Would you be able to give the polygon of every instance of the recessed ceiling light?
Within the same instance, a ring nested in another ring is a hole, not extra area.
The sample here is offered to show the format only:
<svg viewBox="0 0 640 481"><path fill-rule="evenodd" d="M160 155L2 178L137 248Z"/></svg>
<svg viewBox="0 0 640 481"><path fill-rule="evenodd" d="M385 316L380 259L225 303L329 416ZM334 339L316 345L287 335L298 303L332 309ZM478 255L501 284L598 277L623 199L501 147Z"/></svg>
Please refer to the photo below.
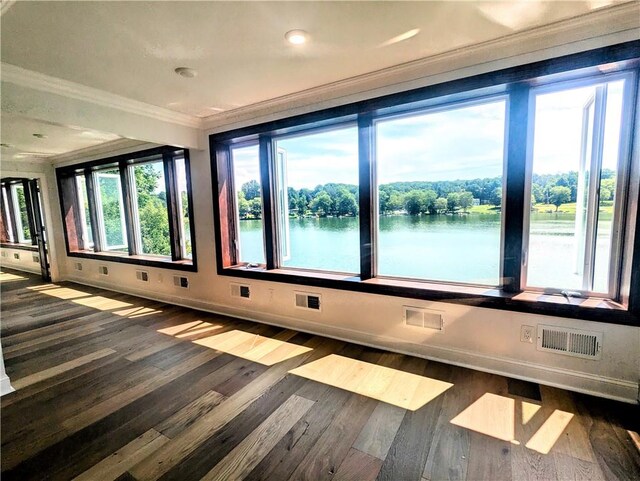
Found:
<svg viewBox="0 0 640 481"><path fill-rule="evenodd" d="M289 31L285 34L285 39L290 43L295 45L299 45L303 44L307 41L308 37L308 33L303 30L297 29Z"/></svg>
<svg viewBox="0 0 640 481"><path fill-rule="evenodd" d="M39 139L44 139L48 137L44 134L40 133L33 133L32 136Z"/></svg>
<svg viewBox="0 0 640 481"><path fill-rule="evenodd" d="M183 77L188 78L193 78L197 76L197 72L195 69L187 67L179 67L174 69L175 73Z"/></svg>

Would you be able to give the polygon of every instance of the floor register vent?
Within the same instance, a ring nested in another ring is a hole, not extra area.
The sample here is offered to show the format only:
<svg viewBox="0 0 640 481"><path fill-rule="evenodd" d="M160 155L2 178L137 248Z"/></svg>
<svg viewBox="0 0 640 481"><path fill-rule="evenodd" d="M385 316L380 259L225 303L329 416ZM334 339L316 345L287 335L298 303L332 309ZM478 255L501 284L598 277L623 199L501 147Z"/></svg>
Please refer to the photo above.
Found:
<svg viewBox="0 0 640 481"><path fill-rule="evenodd" d="M598 332L587 331L547 325L538 325L537 334L537 349L540 351L552 352L577 357L596 360L601 358L602 350L602 342L603 334Z"/></svg>
<svg viewBox="0 0 640 481"><path fill-rule="evenodd" d="M305 309L321 311L321 296L318 294L299 292L295 292L295 303L296 307Z"/></svg>

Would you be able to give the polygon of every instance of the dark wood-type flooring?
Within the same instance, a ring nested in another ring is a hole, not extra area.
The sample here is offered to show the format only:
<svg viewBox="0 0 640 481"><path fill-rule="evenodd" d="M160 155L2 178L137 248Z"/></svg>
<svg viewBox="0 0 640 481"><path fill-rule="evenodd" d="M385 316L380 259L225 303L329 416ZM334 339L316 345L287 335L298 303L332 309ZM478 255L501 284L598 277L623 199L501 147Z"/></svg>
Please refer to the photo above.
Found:
<svg viewBox="0 0 640 481"><path fill-rule="evenodd" d="M304 480L319 481L554 480L640 480L639 408L633 406L279 328L229 318L70 283L46 284L31 275L3 269L1 335L6 367L16 392L1 397L2 481L55 479L112 480Z"/></svg>

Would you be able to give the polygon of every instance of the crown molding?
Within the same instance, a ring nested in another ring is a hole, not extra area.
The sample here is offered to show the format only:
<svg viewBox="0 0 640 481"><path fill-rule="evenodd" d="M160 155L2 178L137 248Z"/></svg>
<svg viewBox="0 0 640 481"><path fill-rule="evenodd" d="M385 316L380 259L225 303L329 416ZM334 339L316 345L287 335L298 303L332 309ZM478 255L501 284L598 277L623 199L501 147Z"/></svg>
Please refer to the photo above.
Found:
<svg viewBox="0 0 640 481"><path fill-rule="evenodd" d="M44 92L83 101L110 108L183 126L200 129L202 128L202 120L197 117L177 112L164 108L156 106L105 91L22 68L14 65L2 62L0 66L1 77L2 81Z"/></svg>
<svg viewBox="0 0 640 481"><path fill-rule="evenodd" d="M203 118L203 129L210 131L218 131L273 120L285 116L308 112L317 109L319 104L326 108L397 92L427 86L461 77L539 60L548 49L560 48L564 51L558 55L573 53L623 41L640 38L640 2L630 1L538 27L533 28L484 42L470 45L402 64L379 70L219 113Z"/></svg>
<svg viewBox="0 0 640 481"><path fill-rule="evenodd" d="M46 160L57 167L74 163L94 160L106 157L124 154L148 148L156 147L158 145L142 141L124 138L126 139L118 139L106 142L96 145L48 157Z"/></svg>

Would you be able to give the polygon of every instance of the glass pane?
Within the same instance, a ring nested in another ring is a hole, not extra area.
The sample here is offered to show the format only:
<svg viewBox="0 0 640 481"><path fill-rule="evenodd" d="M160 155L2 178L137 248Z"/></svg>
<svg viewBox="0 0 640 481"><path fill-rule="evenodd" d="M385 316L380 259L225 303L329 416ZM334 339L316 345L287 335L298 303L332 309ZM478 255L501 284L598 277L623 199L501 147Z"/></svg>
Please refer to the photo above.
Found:
<svg viewBox="0 0 640 481"><path fill-rule="evenodd" d="M108 250L128 252L128 248L121 183L118 169L111 169L96 173L99 197L98 208L102 220L101 229L105 244L104 249Z"/></svg>
<svg viewBox="0 0 640 481"><path fill-rule="evenodd" d="M613 240L612 231L622 112L623 79L613 82L564 89L536 95L532 175L527 278L527 285L532 287L595 292L606 294L609 290L610 253Z"/></svg>
<svg viewBox="0 0 640 481"><path fill-rule="evenodd" d="M286 193L287 200L283 203L289 214L285 216L285 208L279 209L279 216L283 220L280 237L284 266L355 273L360 271L358 211L358 146L357 127L351 127L278 139L275 143L278 161L281 165L276 176L279 180L278 190Z"/></svg>
<svg viewBox="0 0 640 481"><path fill-rule="evenodd" d="M31 243L31 235L29 227L29 220L25 195L24 188L22 185L12 185L14 208L17 209L16 221L18 234L18 243Z"/></svg>
<svg viewBox="0 0 640 481"><path fill-rule="evenodd" d="M134 165L130 168L133 169L137 202L139 224L136 226L140 237L142 253L154 255L171 256L171 249L164 169L162 161Z"/></svg>
<svg viewBox="0 0 640 481"><path fill-rule="evenodd" d="M501 215L503 175L505 117L506 102L501 99L484 103L469 104L380 121L375 123L379 203L378 272L382 275L498 286L500 276Z"/></svg>
<svg viewBox="0 0 640 481"><path fill-rule="evenodd" d="M2 188L3 203L4 209L3 215L5 220L8 237L9 242L15 242L13 235L13 227L11 217L9 210L9 206L7 196L7 188Z"/></svg>
<svg viewBox="0 0 640 481"><path fill-rule="evenodd" d="M86 180L84 175L76 176L77 188L80 207L80 214L82 229L82 237L85 248L93 248L94 244L92 233L90 211L89 212L88 198L86 186Z"/></svg>
<svg viewBox="0 0 640 481"><path fill-rule="evenodd" d="M231 152L235 190L237 201L239 241L240 262L252 264L265 264L264 245L263 220L260 179L259 150L258 144L244 147L232 148Z"/></svg>
<svg viewBox="0 0 640 481"><path fill-rule="evenodd" d="M189 213L190 209L187 192L187 186L186 163L184 157L175 158L175 164L177 188L177 193L179 205L180 219L180 227L182 258L192 259L192 246Z"/></svg>

